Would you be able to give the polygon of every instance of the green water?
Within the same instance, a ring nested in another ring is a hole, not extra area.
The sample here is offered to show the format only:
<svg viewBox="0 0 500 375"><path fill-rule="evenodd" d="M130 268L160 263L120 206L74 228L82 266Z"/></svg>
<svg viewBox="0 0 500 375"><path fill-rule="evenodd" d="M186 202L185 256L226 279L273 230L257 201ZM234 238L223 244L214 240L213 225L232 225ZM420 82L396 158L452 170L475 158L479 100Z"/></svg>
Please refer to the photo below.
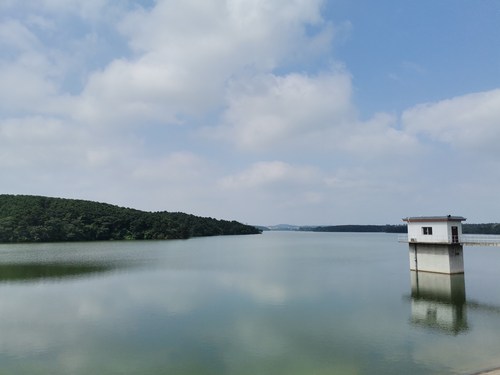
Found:
<svg viewBox="0 0 500 375"><path fill-rule="evenodd" d="M406 245L398 243L396 235L370 234L272 232L261 235L203 238L179 241L74 243L25 245L0 245L0 374L247 374L251 375L272 374L465 374L500 365L500 303L499 282L500 248L465 247L465 278L431 277L410 275Z"/></svg>

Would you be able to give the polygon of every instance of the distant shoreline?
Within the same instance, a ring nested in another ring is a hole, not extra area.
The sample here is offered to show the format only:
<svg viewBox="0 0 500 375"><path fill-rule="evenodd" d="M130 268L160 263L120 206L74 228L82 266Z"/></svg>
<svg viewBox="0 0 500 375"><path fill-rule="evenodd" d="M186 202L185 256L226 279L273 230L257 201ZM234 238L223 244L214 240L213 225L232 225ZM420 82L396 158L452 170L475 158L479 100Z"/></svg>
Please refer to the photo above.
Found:
<svg viewBox="0 0 500 375"><path fill-rule="evenodd" d="M318 226L299 226L284 224L279 225L271 226L258 226L256 227L262 230L275 231L298 231L321 232L340 232L363 233L407 233L407 225L405 224L392 225L388 224L384 225L340 225ZM462 229L464 234L485 234L500 235L500 223L462 224Z"/></svg>

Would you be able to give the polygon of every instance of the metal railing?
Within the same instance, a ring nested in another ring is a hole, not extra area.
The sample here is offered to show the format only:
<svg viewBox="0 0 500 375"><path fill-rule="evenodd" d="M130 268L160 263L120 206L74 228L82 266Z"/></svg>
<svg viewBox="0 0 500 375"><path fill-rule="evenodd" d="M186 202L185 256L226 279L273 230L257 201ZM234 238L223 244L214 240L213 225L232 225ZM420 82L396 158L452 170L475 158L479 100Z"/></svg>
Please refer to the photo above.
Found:
<svg viewBox="0 0 500 375"><path fill-rule="evenodd" d="M442 243L444 244L459 243L459 238L457 235L451 236L438 236L432 235L416 238L411 238L407 234L403 235L399 235L398 237L398 241L400 242L421 243Z"/></svg>
<svg viewBox="0 0 500 375"><path fill-rule="evenodd" d="M482 234L478 235L474 234L466 234L461 236L461 243L465 245L476 245L483 246L481 245L492 246L500 246L500 235L488 235Z"/></svg>
<svg viewBox="0 0 500 375"><path fill-rule="evenodd" d="M409 243L421 243L444 244L455 244L453 243L475 246L473 245L484 246L500 246L500 235L475 234L471 234L453 235L440 237L434 236L428 236L428 238L419 238L418 240L415 238L411 238L406 234L402 235L398 235L398 242Z"/></svg>

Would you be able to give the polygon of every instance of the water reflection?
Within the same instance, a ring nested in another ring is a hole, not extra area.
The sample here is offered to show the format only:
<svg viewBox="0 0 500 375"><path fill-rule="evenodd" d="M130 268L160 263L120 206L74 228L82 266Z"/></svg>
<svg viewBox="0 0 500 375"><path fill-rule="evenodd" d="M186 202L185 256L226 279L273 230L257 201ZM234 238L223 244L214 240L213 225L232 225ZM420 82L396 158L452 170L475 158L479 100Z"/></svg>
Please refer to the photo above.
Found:
<svg viewBox="0 0 500 375"><path fill-rule="evenodd" d="M411 322L416 325L435 329L456 335L460 333L468 330L464 274L451 275L411 271L411 286L412 290L411 295Z"/></svg>
<svg viewBox="0 0 500 375"><path fill-rule="evenodd" d="M134 244L121 241L116 242L76 243L56 243L0 245L0 284L7 283L24 283L61 282L67 279L90 279L102 274L133 268L141 267L155 259L148 251L138 252L137 247L141 248L142 242Z"/></svg>
<svg viewBox="0 0 500 375"><path fill-rule="evenodd" d="M472 373L479 368L498 366L500 318L494 304L500 304L495 292L477 293L489 284L498 285L497 269L492 268L490 277L469 277L466 304L463 278L434 276L445 282L425 282L426 275L414 276L413 293L409 296L407 260L393 236L375 235L296 233L273 232L258 236L201 238L185 241L120 242L0 246L0 374L173 374L184 375L323 374L392 375L409 373L413 375ZM415 328L408 320L410 302L416 326L429 326L428 306L437 305L435 316L441 330ZM444 326L452 333L468 325L475 327L458 336L440 333ZM451 309L447 320L437 314ZM488 305L470 302L475 299L486 301ZM404 302L399 298L403 293L408 297Z"/></svg>
<svg viewBox="0 0 500 375"><path fill-rule="evenodd" d="M117 267L111 264L102 263L90 264L66 263L43 263L39 264L31 263L15 263L13 264L0 264L0 283L7 282L29 282L51 280L58 280L68 278L75 278L88 276L92 274L107 272L112 270Z"/></svg>

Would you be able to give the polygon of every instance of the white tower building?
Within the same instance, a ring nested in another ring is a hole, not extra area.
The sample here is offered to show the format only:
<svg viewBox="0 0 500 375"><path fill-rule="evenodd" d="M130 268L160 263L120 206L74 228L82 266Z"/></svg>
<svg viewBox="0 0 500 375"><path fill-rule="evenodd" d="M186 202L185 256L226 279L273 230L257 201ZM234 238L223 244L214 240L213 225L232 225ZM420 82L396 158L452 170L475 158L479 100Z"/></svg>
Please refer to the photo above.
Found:
<svg viewBox="0 0 500 375"><path fill-rule="evenodd" d="M463 216L446 216L408 217L402 220L408 223L408 234L410 270L426 272L431 272L449 274L459 274L464 272L463 251L463 247L461 242L462 230L462 221L466 220Z"/></svg>

